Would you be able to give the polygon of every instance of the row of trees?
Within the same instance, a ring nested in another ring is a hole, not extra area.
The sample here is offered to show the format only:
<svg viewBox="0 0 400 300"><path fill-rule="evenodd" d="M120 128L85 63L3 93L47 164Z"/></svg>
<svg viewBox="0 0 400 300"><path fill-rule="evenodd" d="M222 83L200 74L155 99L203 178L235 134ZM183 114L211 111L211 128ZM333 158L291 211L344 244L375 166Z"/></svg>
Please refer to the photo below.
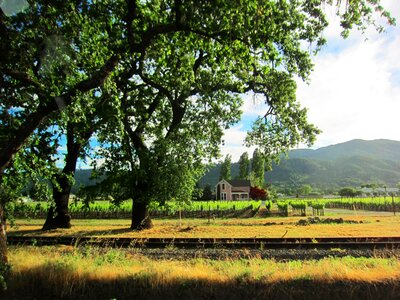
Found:
<svg viewBox="0 0 400 300"><path fill-rule="evenodd" d="M368 184L361 187L367 187L371 189L372 190L367 192L360 189L359 189L351 187L347 187L343 188L338 191L338 195L342 197L347 197L351 198L358 197L363 195L375 197L384 196L384 197L392 195L398 195L400 190L400 186L399 184L397 189L393 189L389 192L386 188L386 186L381 187L383 188L378 189L377 185L373 184ZM374 186L372 187L369 186Z"/></svg>
<svg viewBox="0 0 400 300"><path fill-rule="evenodd" d="M192 1L170 0L54 1L28 1L29 5L23 12L0 12L0 211L0 262L7 263L4 212L7 203L16 199L27 178L48 179L53 187L54 210L50 210L45 228L69 227L68 201L78 158L91 158L97 171L107 175L102 187L117 201L133 198L132 229L151 228L147 208L150 201L183 200L190 198L196 181L204 170L204 162L218 157L223 130L239 120L242 101L239 95L246 92L258 93L269 106L269 111L255 121L246 141L247 146L257 145L261 154L270 159L300 142L312 143L319 130L307 121L306 112L297 102L295 78L307 79L312 69L310 51L302 46L307 42L316 52L325 42L322 34L327 22L322 2L333 5L333 1ZM393 22L377 1L357 0L338 10L346 36L354 24L361 27L372 22L371 13L376 10ZM60 147L66 147L63 169L56 168ZM95 141L95 147L91 147L90 140Z"/></svg>
<svg viewBox="0 0 400 300"><path fill-rule="evenodd" d="M250 180L253 186L264 187L265 173L266 168L270 168L270 164L265 163L269 157L265 156L259 149L255 149L251 161L247 152L244 152L240 157L239 162L239 173L236 177L236 179L245 179ZM224 179L228 180L232 179L231 170L231 155L227 154L224 160L221 164L219 180Z"/></svg>

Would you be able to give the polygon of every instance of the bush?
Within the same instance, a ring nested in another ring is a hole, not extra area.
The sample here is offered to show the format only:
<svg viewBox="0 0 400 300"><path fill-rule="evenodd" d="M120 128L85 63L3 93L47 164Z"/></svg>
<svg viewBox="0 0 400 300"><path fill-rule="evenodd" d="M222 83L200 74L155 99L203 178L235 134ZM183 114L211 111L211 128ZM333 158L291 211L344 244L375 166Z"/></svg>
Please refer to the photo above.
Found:
<svg viewBox="0 0 400 300"><path fill-rule="evenodd" d="M255 186L250 188L250 198L254 199L255 200L266 200L268 197L267 191L264 189L258 188L260 187Z"/></svg>

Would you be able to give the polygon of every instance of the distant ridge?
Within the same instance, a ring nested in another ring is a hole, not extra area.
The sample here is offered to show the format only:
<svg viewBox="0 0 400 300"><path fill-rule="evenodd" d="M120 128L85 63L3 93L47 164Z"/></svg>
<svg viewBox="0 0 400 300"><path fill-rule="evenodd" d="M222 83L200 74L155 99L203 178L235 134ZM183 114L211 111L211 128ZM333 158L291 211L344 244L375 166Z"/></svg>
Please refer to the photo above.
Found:
<svg viewBox="0 0 400 300"><path fill-rule="evenodd" d="M334 160L339 158L355 156L362 156L379 159L392 160L400 160L400 142L398 141L384 139L372 140L355 139L347 142L341 143L320 148L315 150L307 149L292 150L288 153L290 158L311 158L327 160Z"/></svg>
<svg viewBox="0 0 400 300"><path fill-rule="evenodd" d="M385 139L371 140L367 140L355 139L350 141L320 148L315 150L311 149L298 149L289 151L288 155L288 159L282 158L280 165L273 165L272 171L266 173L265 180L277 186L289 186L305 184L309 184L318 189L327 190L335 189L346 186L358 186L364 183L380 183L389 186L394 186L400 182L400 141L389 140ZM216 166L206 173L200 181L201 187L209 183L212 187L218 181L220 164ZM235 177L238 173L238 163L232 164L232 176Z"/></svg>
<svg viewBox="0 0 400 300"><path fill-rule="evenodd" d="M364 183L378 183L387 185L389 187L395 187L400 181L400 141L389 140L385 139L371 140L367 140L355 139L350 141L324 147L317 149L298 149L289 151L288 155L288 159L282 158L280 165L273 165L272 171L266 172L265 181L281 188L288 187L295 185L310 184L315 189L319 189L325 191L336 190L341 187L350 186L359 186ZM203 187L208 183L213 187L218 182L219 176L220 165L216 165L207 172L198 183ZM90 180L91 170L77 170L75 178L76 182L74 188L74 193L80 185L90 185L95 184L96 180ZM232 175L234 179L239 173L238 163L232 163Z"/></svg>

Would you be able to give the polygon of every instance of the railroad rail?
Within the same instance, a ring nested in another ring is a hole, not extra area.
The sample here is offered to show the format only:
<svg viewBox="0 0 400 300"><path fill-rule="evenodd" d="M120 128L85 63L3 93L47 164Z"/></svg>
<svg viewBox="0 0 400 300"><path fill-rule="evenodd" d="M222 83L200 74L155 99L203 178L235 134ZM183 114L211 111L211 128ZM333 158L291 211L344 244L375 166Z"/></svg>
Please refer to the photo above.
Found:
<svg viewBox="0 0 400 300"><path fill-rule="evenodd" d="M331 249L335 248L348 249L400 249L400 237L345 237L323 238L118 238L66 236L60 237L32 236L24 236L12 235L7 238L8 245L34 245L38 246L53 245L70 245L74 246L85 245L104 247L129 248L163 248L172 247L188 249L205 248L238 249Z"/></svg>

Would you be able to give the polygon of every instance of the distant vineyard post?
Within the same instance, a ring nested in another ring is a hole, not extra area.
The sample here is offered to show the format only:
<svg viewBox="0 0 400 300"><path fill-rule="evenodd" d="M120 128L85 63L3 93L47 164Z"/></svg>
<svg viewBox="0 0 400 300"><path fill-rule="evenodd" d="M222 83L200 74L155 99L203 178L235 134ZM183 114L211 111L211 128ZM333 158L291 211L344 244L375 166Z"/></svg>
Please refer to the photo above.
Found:
<svg viewBox="0 0 400 300"><path fill-rule="evenodd" d="M392 203L393 213L395 217L396 215L396 208L394 198L394 193L393 192L391 193L392 199Z"/></svg>

